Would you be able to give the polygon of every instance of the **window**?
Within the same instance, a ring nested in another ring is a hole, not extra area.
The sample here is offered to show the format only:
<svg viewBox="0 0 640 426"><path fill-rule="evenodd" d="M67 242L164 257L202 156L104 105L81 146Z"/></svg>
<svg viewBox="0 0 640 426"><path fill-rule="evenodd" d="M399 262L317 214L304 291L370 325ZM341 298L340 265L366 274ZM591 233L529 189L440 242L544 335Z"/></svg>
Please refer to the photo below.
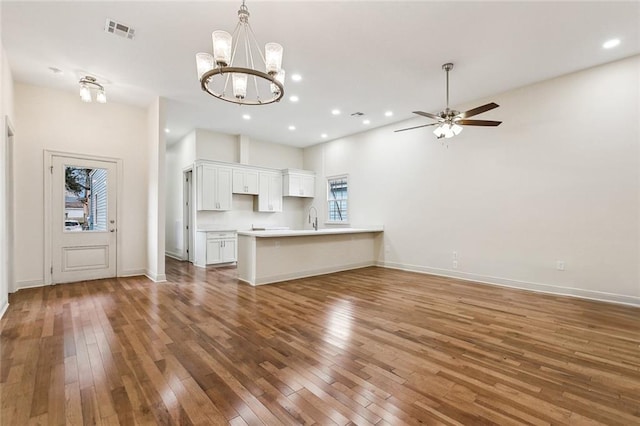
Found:
<svg viewBox="0 0 640 426"><path fill-rule="evenodd" d="M348 223L348 186L347 175L328 178L328 222L341 223Z"/></svg>
<svg viewBox="0 0 640 426"><path fill-rule="evenodd" d="M65 220L64 231L107 231L107 169L95 169L73 166L65 166L65 195L64 216Z"/></svg>

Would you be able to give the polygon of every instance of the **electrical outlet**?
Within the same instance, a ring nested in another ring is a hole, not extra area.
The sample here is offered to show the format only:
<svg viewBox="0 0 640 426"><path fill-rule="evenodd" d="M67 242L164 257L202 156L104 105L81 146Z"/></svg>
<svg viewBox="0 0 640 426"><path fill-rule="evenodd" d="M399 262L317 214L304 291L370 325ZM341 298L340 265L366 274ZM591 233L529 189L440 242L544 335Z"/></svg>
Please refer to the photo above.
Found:
<svg viewBox="0 0 640 426"><path fill-rule="evenodd" d="M459 261L455 260L453 262L453 269L458 269L458 262Z"/></svg>
<svg viewBox="0 0 640 426"><path fill-rule="evenodd" d="M453 251L452 254L452 260L457 260L458 258L458 253L457 251Z"/></svg>
<svg viewBox="0 0 640 426"><path fill-rule="evenodd" d="M558 260L556 263L556 269L559 271L564 271L565 269L565 261Z"/></svg>

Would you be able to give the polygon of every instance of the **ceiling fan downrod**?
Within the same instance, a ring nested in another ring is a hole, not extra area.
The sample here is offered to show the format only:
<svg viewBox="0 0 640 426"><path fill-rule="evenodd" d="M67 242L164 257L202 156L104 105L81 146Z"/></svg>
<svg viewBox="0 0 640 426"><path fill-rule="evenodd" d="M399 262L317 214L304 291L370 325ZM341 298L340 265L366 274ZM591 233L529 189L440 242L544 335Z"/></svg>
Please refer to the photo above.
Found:
<svg viewBox="0 0 640 426"><path fill-rule="evenodd" d="M442 67L446 72L446 109L447 113L450 109L449 108L449 73L453 68L453 63L444 63Z"/></svg>

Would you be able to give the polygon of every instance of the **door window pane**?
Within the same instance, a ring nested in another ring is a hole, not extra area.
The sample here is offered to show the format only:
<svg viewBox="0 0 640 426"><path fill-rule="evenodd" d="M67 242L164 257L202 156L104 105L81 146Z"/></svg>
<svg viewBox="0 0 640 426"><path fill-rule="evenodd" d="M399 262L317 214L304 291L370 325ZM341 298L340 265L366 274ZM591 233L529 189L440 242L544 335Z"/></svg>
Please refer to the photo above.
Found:
<svg viewBox="0 0 640 426"><path fill-rule="evenodd" d="M84 231L107 231L107 170L99 168L94 169L72 166L65 166L65 177L64 230L69 232Z"/></svg>

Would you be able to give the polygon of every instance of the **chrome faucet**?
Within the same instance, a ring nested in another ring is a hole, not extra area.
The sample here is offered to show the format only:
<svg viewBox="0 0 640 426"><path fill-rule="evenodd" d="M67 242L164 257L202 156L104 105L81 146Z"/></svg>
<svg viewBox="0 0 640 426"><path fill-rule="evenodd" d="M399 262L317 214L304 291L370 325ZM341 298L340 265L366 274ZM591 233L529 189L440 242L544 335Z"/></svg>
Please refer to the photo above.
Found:
<svg viewBox="0 0 640 426"><path fill-rule="evenodd" d="M317 231L318 229L318 214L317 209L313 206L312 205L309 209L308 214L308 221L311 225L312 224L314 230ZM311 212L312 208L314 210L315 214L313 221L312 220Z"/></svg>

